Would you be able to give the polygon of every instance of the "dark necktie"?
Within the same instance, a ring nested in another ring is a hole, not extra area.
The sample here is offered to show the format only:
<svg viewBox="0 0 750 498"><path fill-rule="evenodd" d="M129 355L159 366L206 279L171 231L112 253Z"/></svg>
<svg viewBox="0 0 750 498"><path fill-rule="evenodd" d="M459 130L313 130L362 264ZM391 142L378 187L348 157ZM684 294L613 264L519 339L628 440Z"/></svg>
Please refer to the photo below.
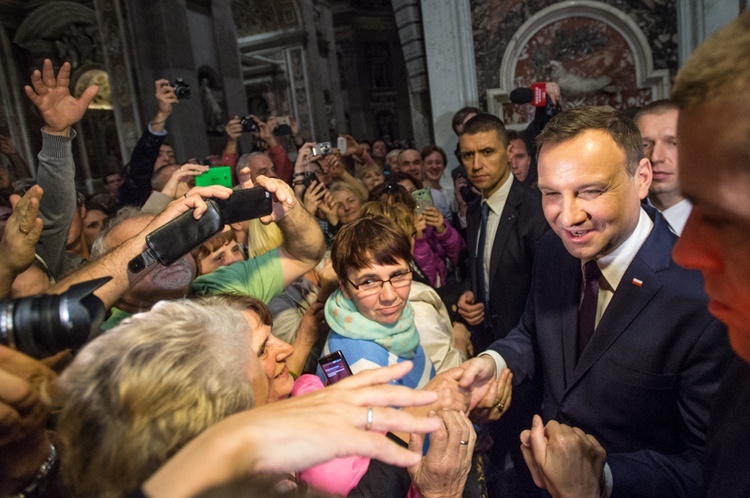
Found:
<svg viewBox="0 0 750 498"><path fill-rule="evenodd" d="M584 281L583 298L579 307L578 322L578 333L577 354L579 358L594 333L598 299L600 270L595 260L590 260L584 266Z"/></svg>
<svg viewBox="0 0 750 498"><path fill-rule="evenodd" d="M481 220L476 258L476 270L477 292L477 302L485 303L485 311L487 314L488 297L485 293L486 285L484 274L484 259L487 231L487 223L489 211L489 207L487 203L483 201L481 204Z"/></svg>

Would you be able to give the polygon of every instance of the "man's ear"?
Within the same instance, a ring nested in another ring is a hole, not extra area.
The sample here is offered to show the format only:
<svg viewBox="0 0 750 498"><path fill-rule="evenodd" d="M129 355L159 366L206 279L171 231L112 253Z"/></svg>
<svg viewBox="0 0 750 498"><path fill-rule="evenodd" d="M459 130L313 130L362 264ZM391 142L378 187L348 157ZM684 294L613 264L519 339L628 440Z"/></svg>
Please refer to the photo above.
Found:
<svg viewBox="0 0 750 498"><path fill-rule="evenodd" d="M638 165L634 176L634 180L637 184L639 196L641 200L645 199L648 195L650 186L652 182L652 167L648 158L642 158Z"/></svg>

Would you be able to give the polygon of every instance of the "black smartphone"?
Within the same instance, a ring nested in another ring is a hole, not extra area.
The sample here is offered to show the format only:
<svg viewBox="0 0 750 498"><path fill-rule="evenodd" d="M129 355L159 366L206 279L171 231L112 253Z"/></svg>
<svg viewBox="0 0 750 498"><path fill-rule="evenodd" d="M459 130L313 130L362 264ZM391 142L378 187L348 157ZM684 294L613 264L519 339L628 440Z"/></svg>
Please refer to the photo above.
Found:
<svg viewBox="0 0 750 498"><path fill-rule="evenodd" d="M305 189L305 190L310 187L311 183L314 181L319 181L316 172L309 172L302 180L302 184L304 185Z"/></svg>
<svg viewBox="0 0 750 498"><path fill-rule="evenodd" d="M223 229L224 224L219 206L212 200L206 200L208 208L199 220L194 219L192 209L184 213L147 235L146 240L148 247L160 264L167 267Z"/></svg>
<svg viewBox="0 0 750 498"><path fill-rule="evenodd" d="M270 193L260 186L256 186L249 189L245 189L235 190L228 199L213 199L219 208L221 215L222 223L229 224L257 218L271 214L272 210L272 199Z"/></svg>
<svg viewBox="0 0 750 498"><path fill-rule="evenodd" d="M341 350L338 350L328 355L321 357L318 361L329 386L342 379L352 375L352 372Z"/></svg>

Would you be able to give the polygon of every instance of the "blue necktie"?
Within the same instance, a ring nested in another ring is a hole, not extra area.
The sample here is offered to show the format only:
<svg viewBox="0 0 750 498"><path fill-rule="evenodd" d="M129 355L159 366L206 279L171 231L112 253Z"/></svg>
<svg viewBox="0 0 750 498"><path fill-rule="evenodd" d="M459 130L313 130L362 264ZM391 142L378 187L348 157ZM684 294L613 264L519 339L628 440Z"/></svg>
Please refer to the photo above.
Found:
<svg viewBox="0 0 750 498"><path fill-rule="evenodd" d="M595 260L590 260L584 266L584 281L583 298L579 307L578 320L577 357L579 358L594 333L598 301L599 283L601 272Z"/></svg>
<svg viewBox="0 0 750 498"><path fill-rule="evenodd" d="M484 200L481 205L481 220L477 250L476 261L477 301L485 304L485 312L487 312L488 300L485 290L487 288L484 275L484 259L487 231L487 223L489 211L489 206Z"/></svg>

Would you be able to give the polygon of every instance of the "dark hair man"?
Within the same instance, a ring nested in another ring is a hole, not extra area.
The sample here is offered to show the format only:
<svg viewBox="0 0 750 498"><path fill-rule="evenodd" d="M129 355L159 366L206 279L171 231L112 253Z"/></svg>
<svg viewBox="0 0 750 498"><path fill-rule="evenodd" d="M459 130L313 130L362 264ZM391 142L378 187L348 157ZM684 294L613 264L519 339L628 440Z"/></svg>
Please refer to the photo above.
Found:
<svg viewBox="0 0 750 498"><path fill-rule="evenodd" d="M640 134L633 121L609 107L586 107L568 110L553 118L537 139L539 183L545 216L552 229L539 243L532 279L532 290L523 316L517 327L483 354L465 363L461 386L479 388L508 366L517 382L538 374L544 383L543 417L550 421L545 429L553 447L570 455L586 455L578 461L597 478L592 481L577 479L558 496L592 496L591 492L616 496L698 496L702 483L702 462L708 418L727 357L724 327L708 313L701 274L678 266L670 257L676 238L656 209L640 206L651 184L651 167L643 152ZM538 485L548 487L535 462L545 462L538 445L530 446L529 433L523 432L524 455ZM531 432L543 425L542 418L535 415ZM580 475L582 467L570 471L571 475Z"/></svg>

